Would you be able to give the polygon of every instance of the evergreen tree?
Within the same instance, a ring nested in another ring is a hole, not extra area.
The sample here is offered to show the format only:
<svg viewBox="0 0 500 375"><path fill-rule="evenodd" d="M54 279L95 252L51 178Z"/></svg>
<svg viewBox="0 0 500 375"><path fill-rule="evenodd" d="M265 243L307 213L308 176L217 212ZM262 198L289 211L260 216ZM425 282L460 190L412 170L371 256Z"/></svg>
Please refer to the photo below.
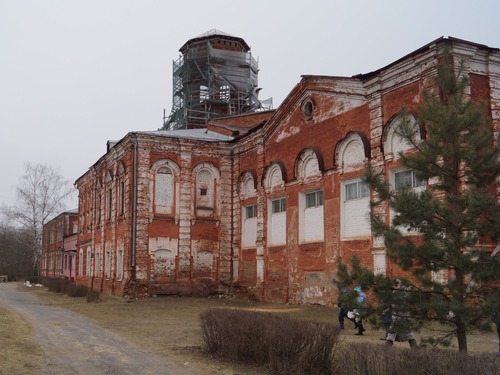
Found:
<svg viewBox="0 0 500 375"><path fill-rule="evenodd" d="M500 252L491 250L500 240L498 187L500 150L498 141L494 139L485 109L469 99L466 93L469 83L460 63L456 73L451 56L447 54L439 65L434 87L424 92L424 100L418 112L421 126L417 127L409 121L404 121L397 131L404 140L414 146L416 151L400 155L403 165L414 170L416 177L428 181L425 190L419 192L408 187L396 190L389 186L384 175L369 166L365 178L370 184L377 198L372 201L372 235L384 238L388 258L409 276L399 279L399 284L387 277L374 274L354 259L350 271L344 264L339 264L339 278L345 282L355 280L366 288L372 287L377 304L370 312L372 319L378 319L386 308L410 312L415 329L427 326L439 329L425 341L432 343L449 344L451 339L456 335L460 351L467 351L467 334L476 331L489 331L493 316L499 312ZM387 223L385 215L378 215L376 207L388 203L393 212L391 223ZM425 129L423 139L416 136L419 129ZM432 275L446 275L444 282Z"/></svg>

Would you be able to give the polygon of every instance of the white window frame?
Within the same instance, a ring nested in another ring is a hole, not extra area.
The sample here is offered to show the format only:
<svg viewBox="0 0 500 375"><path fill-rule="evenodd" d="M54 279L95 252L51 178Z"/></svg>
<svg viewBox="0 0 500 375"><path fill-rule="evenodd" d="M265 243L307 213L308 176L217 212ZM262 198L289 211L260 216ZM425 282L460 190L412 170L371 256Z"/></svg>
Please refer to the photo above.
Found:
<svg viewBox="0 0 500 375"><path fill-rule="evenodd" d="M414 190L417 191L425 190L426 184L426 180L424 179L418 179L416 175L415 170L411 169L397 169L393 171L392 176L392 185L395 190L399 190L401 188L408 185L409 186ZM411 183L407 184L404 185L400 187L396 186L397 183L396 176L405 173L407 173L410 172Z"/></svg>
<svg viewBox="0 0 500 375"><path fill-rule="evenodd" d="M242 238L241 240L242 248L253 248L256 246L257 232L257 203L247 205L242 208Z"/></svg>
<svg viewBox="0 0 500 375"><path fill-rule="evenodd" d="M286 245L287 240L287 236L286 234L287 230L286 211L286 197L278 197L280 198L270 199L268 205L267 239L268 246Z"/></svg>
<svg viewBox="0 0 500 375"><path fill-rule="evenodd" d="M390 170L390 186L392 190L396 191L396 175L400 173L405 173L403 172L411 171L411 187L414 192L421 192L426 189L427 181L425 180L421 180L419 181L415 174L415 170L404 167L394 168L394 169ZM404 227L397 228L403 233L410 234L414 234L419 232L409 230ZM390 208L390 216L389 218L391 225L395 214L394 210Z"/></svg>
<svg viewBox="0 0 500 375"><path fill-rule="evenodd" d="M369 185L360 178L341 181L341 239L348 239L372 236L371 235L370 214L370 190Z"/></svg>
<svg viewBox="0 0 500 375"><path fill-rule="evenodd" d="M324 242L324 209L323 190L318 189L300 193L299 198L299 243L305 243ZM321 221L321 226L316 224Z"/></svg>
<svg viewBox="0 0 500 375"><path fill-rule="evenodd" d="M313 191L305 193L304 192L305 200L305 209L309 208L318 207L323 205L323 191L321 190L315 190L317 191Z"/></svg>
<svg viewBox="0 0 500 375"><path fill-rule="evenodd" d="M245 219L249 219L256 218L257 216L257 204L253 204L251 205L245 206Z"/></svg>

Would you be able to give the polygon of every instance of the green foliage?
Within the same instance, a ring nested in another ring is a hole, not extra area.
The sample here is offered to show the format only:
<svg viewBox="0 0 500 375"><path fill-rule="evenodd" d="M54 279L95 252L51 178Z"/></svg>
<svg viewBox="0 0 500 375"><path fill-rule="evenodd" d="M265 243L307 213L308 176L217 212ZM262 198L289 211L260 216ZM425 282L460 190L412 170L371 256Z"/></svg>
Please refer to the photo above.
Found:
<svg viewBox="0 0 500 375"><path fill-rule="evenodd" d="M440 333L429 342L445 344L454 334L458 338L460 350L467 351L466 333L476 330L482 331L490 329L491 318L499 311L500 298L494 291L500 280L500 251L493 255L486 245L500 242L500 207L496 193L500 166L498 162L500 155L499 143L494 140L485 109L469 100L466 95L469 82L460 65L456 73L451 57L446 53L444 62L439 65L435 88L424 93L424 101L418 112L421 129L425 129L423 140L419 142L415 133L418 129L407 120L396 130L406 141L414 146L417 151L400 155L403 166L415 171L417 177L428 180L426 189L420 192L407 188L396 191L390 187L384 174L368 165L365 179L376 193L376 198L372 203L372 230L375 236L384 238L388 258L408 273L408 277L395 286L394 281L384 276L376 276L353 259L350 270L344 265L339 265L339 280L364 284L365 289L372 288L377 302L367 313L376 324L383 311L389 306L394 309L411 312L415 330L425 323L439 323ZM394 213L392 222L387 224L385 215L376 215L378 205L383 207L388 203ZM449 272L446 285L432 279L432 272ZM409 234L419 232L418 236Z"/></svg>

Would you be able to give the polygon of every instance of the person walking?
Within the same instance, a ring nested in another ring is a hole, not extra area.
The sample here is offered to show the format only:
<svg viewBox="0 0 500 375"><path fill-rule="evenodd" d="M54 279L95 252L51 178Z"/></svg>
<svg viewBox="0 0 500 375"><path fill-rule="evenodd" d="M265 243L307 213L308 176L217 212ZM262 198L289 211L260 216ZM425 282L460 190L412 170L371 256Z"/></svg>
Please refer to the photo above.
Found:
<svg viewBox="0 0 500 375"><path fill-rule="evenodd" d="M393 346L394 341L403 342L407 340L411 348L416 348L417 344L416 340L410 326L411 324L409 317L409 313L403 312L395 312L392 316L392 322L389 328L389 332L386 338L386 346L391 347Z"/></svg>
<svg viewBox="0 0 500 375"><path fill-rule="evenodd" d="M358 286L353 290L356 291L358 295L356 299L356 303L355 306L356 306L353 311L354 315L354 319L355 327L358 331L355 335L359 335L359 336L363 335L365 330L363 326L362 319L362 311L366 306L367 299L366 295L362 290L360 286Z"/></svg>
<svg viewBox="0 0 500 375"><path fill-rule="evenodd" d="M344 329L345 328L344 323L348 312L345 306L346 298L348 297L349 293L350 292L348 287L342 284L338 284L339 294L337 300L337 304L340 310L339 311L338 319L339 321L339 325L340 329Z"/></svg>
<svg viewBox="0 0 500 375"><path fill-rule="evenodd" d="M411 328L410 312L400 308L398 309L393 309L392 314L391 324L390 324L386 338L386 347L392 347L395 340L396 341L401 342L408 341L411 348L417 348L417 343ZM408 291L408 287L403 287L402 283L397 279L394 285L393 293L403 293L401 298L406 299Z"/></svg>

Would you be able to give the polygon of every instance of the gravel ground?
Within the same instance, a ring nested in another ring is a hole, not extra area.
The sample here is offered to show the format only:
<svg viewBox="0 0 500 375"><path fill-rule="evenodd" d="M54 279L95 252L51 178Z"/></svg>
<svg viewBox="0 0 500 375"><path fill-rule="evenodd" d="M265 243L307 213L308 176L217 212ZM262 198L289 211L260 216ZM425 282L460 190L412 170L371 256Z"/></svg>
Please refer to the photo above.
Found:
<svg viewBox="0 0 500 375"><path fill-rule="evenodd" d="M0 306L19 314L33 326L36 332L35 339L44 349L43 375L66 375L71 374L78 375L113 374L119 375L130 374L169 374L178 375L190 374L189 370L174 362L158 356L147 353L125 341L113 333L98 326L87 318L71 311L46 304L31 293L18 292L16 283L0 283Z"/></svg>

